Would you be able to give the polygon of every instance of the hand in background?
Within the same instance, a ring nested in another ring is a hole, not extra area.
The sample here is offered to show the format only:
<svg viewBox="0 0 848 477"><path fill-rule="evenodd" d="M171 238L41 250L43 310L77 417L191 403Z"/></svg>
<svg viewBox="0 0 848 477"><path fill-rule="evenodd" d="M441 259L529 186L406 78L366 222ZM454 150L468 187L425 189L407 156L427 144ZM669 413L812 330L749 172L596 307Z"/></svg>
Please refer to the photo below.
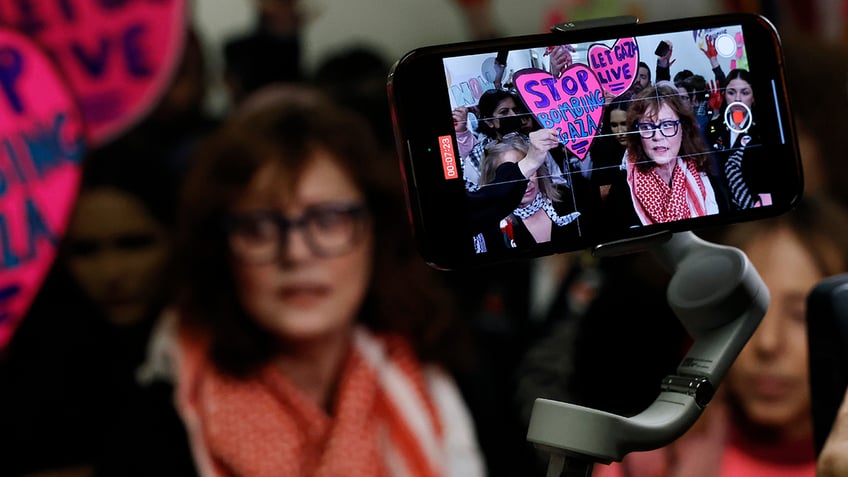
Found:
<svg viewBox="0 0 848 477"><path fill-rule="evenodd" d="M663 41L668 45L668 49L666 53L662 56L658 57L657 62L657 66L661 67L668 68L676 61L671 59L673 51L673 46L672 42L668 40Z"/></svg>
<svg viewBox="0 0 848 477"><path fill-rule="evenodd" d="M710 108L714 111L718 111L721 107L723 100L721 93L720 88L718 84L715 80L711 80L709 84L709 88L710 92L708 102Z"/></svg>
<svg viewBox="0 0 848 477"><path fill-rule="evenodd" d="M453 109L452 114L455 130L457 132L464 132L467 130L468 108L464 106L461 106Z"/></svg>
<svg viewBox="0 0 848 477"><path fill-rule="evenodd" d="M524 176L528 178L544 163L547 156L547 152L560 144L557 131L550 129L540 129L529 133L529 149L526 155L518 164Z"/></svg>
<svg viewBox="0 0 848 477"><path fill-rule="evenodd" d="M705 39L706 44L706 48L700 48L701 50L707 57L710 62L712 68L714 69L719 66L718 58L718 54L715 45L715 37L712 35L707 35Z"/></svg>
<svg viewBox="0 0 848 477"><path fill-rule="evenodd" d="M848 395L847 393L838 412L831 431L818 457L816 477L841 477L848 476Z"/></svg>
<svg viewBox="0 0 848 477"><path fill-rule="evenodd" d="M572 55L576 50L572 45L560 45L553 48L549 53L550 59L550 72L554 78L559 78L564 70L568 68L573 62Z"/></svg>

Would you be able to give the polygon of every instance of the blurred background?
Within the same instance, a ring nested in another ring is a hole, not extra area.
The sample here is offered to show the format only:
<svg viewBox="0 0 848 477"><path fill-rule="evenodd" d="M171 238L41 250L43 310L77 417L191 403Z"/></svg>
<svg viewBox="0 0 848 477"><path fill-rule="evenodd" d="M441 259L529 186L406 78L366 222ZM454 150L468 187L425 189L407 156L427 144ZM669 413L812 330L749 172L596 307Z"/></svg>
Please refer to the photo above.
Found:
<svg viewBox="0 0 848 477"><path fill-rule="evenodd" d="M750 11L764 13L781 28L811 32L829 42L844 42L845 2L841 0L819 0L803 2L782 0L705 0L695 1L657 0L356 0L303 0L298 3L303 12L302 41L303 68L308 71L314 71L323 58L352 44L369 46L393 61L412 49L427 45L471 40L486 34L490 36L509 36L545 32L553 21L575 20L617 15L636 15L644 22L678 17L703 15L734 11ZM254 26L256 7L260 0L194 0L193 21L203 40L212 83L207 106L218 113L227 107L227 98L220 81L223 66L222 45L230 37L249 31Z"/></svg>
<svg viewBox="0 0 848 477"><path fill-rule="evenodd" d="M401 0L187 0L189 32L170 81L132 128L91 150L66 238L48 244L62 252L10 346L0 347L0 420L7 432L0 433L0 448L7 450L0 475L90 477L102 447L113 451L109 432L125 424L114 418L137 391L136 370L146 354L150 331L170 298L175 199L194 148L239 106L260 108L267 95L243 105L250 93L269 83L311 82L369 119L391 165L396 163L386 91L387 74L392 64L413 49L429 45L548 32L558 22L631 14L642 22L732 12L761 12L779 28L786 56L786 77L804 165L806 193L826 194L848 208L848 163L840 155L848 149L848 136L836 130L848 108L848 0ZM603 286L630 290L634 282L650 290L637 296L640 306L661 311L651 328L631 319L630 310L596 310L626 323L595 322L598 333L618 332L582 356L598 367L631 359L635 331L662 357L627 377L646 386L641 395L654 399L654 371L663 377L664 364L677 364L677 347L652 345L679 331L663 299L665 276L637 261L621 261L604 270L582 253L526 264L484 277L455 276L458 310L475 335L480 368L464 377L463 387L493 476L527 475L521 462L537 463L525 440L526 428L519 420L519 407L511 395L518 390L534 399L538 390L519 381L518 365L529 347L556 324L580 323ZM75 5L172 7L180 2L101 1ZM0 0L0 19L10 11L12 2ZM135 216L142 218L124 229L122 219ZM573 333L575 343L598 343ZM15 7L26 13L31 2L16 2ZM555 359L569 347L557 342ZM39 9L50 3L69 6L74 2L39 2ZM156 436L161 448L174 447ZM112 266L117 256L127 267ZM544 363L562 364L543 355ZM603 390L593 383L583 389ZM121 202L131 208L108 207ZM615 298L611 304L633 303ZM39 24L20 22L35 30ZM114 260L95 260L100 254ZM63 467L66 473L48 472Z"/></svg>

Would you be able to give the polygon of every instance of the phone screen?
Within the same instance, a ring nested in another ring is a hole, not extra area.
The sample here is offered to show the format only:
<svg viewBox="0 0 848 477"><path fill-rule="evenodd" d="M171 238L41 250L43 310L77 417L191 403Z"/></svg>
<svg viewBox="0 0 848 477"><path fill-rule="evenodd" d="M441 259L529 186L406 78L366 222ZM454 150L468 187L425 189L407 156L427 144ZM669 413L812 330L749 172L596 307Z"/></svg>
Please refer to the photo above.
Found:
<svg viewBox="0 0 848 477"><path fill-rule="evenodd" d="M653 29L620 28L622 34L571 40L554 34L534 39L504 40L490 46L455 47L423 55L416 76L431 79L432 95L415 106L418 117L413 133L404 133L401 90L393 95L398 139L405 143L406 167L418 220L417 233L437 266L440 259L454 265L569 251L664 230L683 230L774 215L790 209L801 195L800 169L780 65L779 44L760 27L728 22L692 22L677 29L669 21ZM664 42L672 51L665 59L652 53Z"/></svg>

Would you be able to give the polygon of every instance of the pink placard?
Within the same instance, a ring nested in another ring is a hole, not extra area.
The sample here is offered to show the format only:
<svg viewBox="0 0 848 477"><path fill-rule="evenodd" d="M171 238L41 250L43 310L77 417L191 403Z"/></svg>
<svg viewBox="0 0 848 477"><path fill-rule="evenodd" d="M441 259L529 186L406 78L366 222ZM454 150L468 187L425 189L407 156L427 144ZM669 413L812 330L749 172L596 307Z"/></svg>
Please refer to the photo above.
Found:
<svg viewBox="0 0 848 477"><path fill-rule="evenodd" d="M0 24L13 28L41 43L51 54L69 80L76 94L85 119L89 145L98 145L108 142L144 117L154 106L163 93L176 68L185 41L187 2L182 0L40 0L0 0Z"/></svg>
<svg viewBox="0 0 848 477"><path fill-rule="evenodd" d="M13 30L0 28L0 169L0 350L8 343L40 287L54 259L59 239L63 236L79 185L81 160L86 148L84 121L71 89L45 51L31 39Z"/></svg>
<svg viewBox="0 0 848 477"><path fill-rule="evenodd" d="M592 44L588 50L588 58L590 67L597 76L605 91L617 97L629 89L635 80L638 71L639 55L639 50L636 40L632 37L618 39L611 48L603 44Z"/></svg>
<svg viewBox="0 0 848 477"><path fill-rule="evenodd" d="M598 131L603 112L604 100L604 91L600 82L594 72L584 64L575 63L566 69L559 78L555 78L548 72L536 69L526 69L517 71L514 75L514 81L520 96L527 107L534 115L543 128L558 130L560 142L581 160L585 158Z"/></svg>

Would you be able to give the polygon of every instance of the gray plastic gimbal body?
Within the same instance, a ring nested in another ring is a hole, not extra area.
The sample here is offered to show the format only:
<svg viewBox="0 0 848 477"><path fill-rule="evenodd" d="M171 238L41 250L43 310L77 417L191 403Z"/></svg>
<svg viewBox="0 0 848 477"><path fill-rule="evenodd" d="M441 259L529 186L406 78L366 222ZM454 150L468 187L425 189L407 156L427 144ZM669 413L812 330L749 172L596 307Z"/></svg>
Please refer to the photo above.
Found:
<svg viewBox="0 0 848 477"><path fill-rule="evenodd" d="M650 406L635 416L625 417L594 409L546 399L537 399L532 410L527 436L528 441L551 454L547 476L572 475L590 475L594 464L619 461L630 452L657 449L674 441L693 425L713 396L716 388L764 316L769 302L769 291L745 254L738 249L707 242L690 231L604 244L595 249L595 255L612 255L648 249L672 275L667 291L667 302L693 340L693 344L676 369L676 374L665 378L660 386L660 393ZM550 30L555 33L604 25L637 23L638 17L626 16L560 24Z"/></svg>
<svg viewBox="0 0 848 477"><path fill-rule="evenodd" d="M650 246L651 253L673 274L667 290L668 303L694 341L676 370L676 375L666 377L661 384L659 395L649 407L635 416L625 417L581 406L545 399L536 399L531 415L527 439L538 447L551 453L549 476L559 475L566 461L582 466L588 476L593 464L619 461L630 452L656 449L672 442L692 426L712 397L717 386L765 314L769 300L769 292L745 254L738 249L707 242L690 231L659 236L661 243ZM600 246L596 253L613 254L634 248L632 240Z"/></svg>

